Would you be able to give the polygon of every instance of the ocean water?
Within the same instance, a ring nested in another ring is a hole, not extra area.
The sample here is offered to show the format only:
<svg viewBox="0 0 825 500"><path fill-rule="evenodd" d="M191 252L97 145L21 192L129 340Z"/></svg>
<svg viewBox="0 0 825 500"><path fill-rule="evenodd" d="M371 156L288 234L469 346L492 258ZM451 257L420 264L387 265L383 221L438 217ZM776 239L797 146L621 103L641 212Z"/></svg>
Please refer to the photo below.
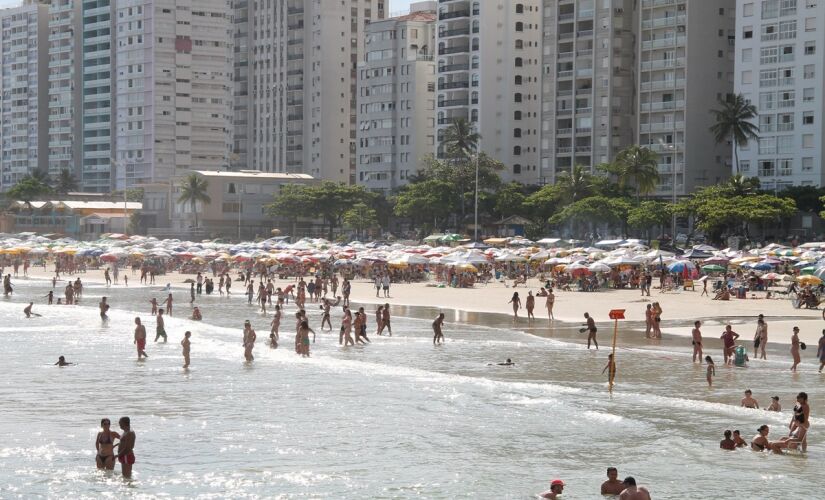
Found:
<svg viewBox="0 0 825 500"><path fill-rule="evenodd" d="M649 346L633 332L621 331L617 385L610 395L603 374L611 327L600 323L601 352L588 351L574 327L550 329L546 321L513 323L503 316L447 312L446 345L434 348L430 325L435 309L394 307L393 337L375 337L368 346L340 348L337 343L340 309L333 313L333 333L319 331L320 309L308 304L312 327L319 332L309 359L301 359L292 350L294 306L286 307L279 350L267 346L270 316L265 318L242 295L198 297L205 321L189 322L188 292L176 291L175 315L165 321L169 344L156 344L148 299L166 295L158 288L111 288L87 284L81 306L46 306L43 298L51 283L18 280L12 298L0 300L0 498L532 498L557 476L567 481L564 498L596 498L607 466L618 466L620 476L632 475L651 489L654 498L753 498L770 496L818 498L825 483L821 478L825 390L809 350L799 374L791 375L785 347L770 353L771 360L743 368L723 368L718 348L709 349L719 369L713 390L706 387L704 366L691 366L688 342L681 338ZM748 442L762 423L771 425L774 440L785 434L795 393L802 389L811 394L812 424L807 455L774 456L747 451L723 452L717 448L724 429L740 429ZM131 482L95 469L93 445L100 418L129 415L137 435L135 474ZM780 414L738 408L743 389L751 388L764 406L777 394L786 410ZM141 315L147 327L149 360L138 362L132 342L133 317ZM242 322L250 318L258 334L254 364L243 363ZM192 330L192 367L183 371L179 343L185 330ZM103 294L111 298L110 322L102 325L95 306ZM42 317L26 319L21 311L30 298ZM52 366L60 354L78 365L65 368ZM510 357L517 363L514 367L489 366ZM372 333L374 306L367 306Z"/></svg>

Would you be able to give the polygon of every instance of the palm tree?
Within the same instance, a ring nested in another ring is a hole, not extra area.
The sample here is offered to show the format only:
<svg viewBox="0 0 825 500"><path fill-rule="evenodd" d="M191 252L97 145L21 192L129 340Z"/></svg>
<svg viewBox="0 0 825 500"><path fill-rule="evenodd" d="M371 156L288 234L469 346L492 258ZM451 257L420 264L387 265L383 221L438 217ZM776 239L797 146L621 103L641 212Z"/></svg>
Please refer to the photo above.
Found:
<svg viewBox="0 0 825 500"><path fill-rule="evenodd" d="M745 177L741 174L736 174L727 180L727 187L731 188L733 196L744 196L756 193L760 187L760 183L758 178L749 178Z"/></svg>
<svg viewBox="0 0 825 500"><path fill-rule="evenodd" d="M55 181L54 188L56 192L61 194L65 194L69 192L77 190L78 185L76 180L68 169L62 169L59 175Z"/></svg>
<svg viewBox="0 0 825 500"><path fill-rule="evenodd" d="M195 229L198 229L198 221L197 202L207 204L211 203L211 199L207 193L208 181L194 173L187 175L181 187L181 191L177 202L184 203L190 203L194 215Z"/></svg>
<svg viewBox="0 0 825 500"><path fill-rule="evenodd" d="M464 118L458 118L446 129L442 140L442 144L449 157L461 159L469 157L474 152L475 152L481 137L475 130L474 126Z"/></svg>
<svg viewBox="0 0 825 500"><path fill-rule="evenodd" d="M638 202L642 194L647 194L654 191L659 181L658 162L658 155L654 152L647 148L636 145L632 145L619 152L616 157L613 170L617 173L620 187L624 187L631 179L636 188L636 197Z"/></svg>
<svg viewBox="0 0 825 500"><path fill-rule="evenodd" d="M729 140L733 142L736 168L736 173L739 173L738 148L746 145L751 140L757 140L759 136L759 128L751 122L758 114L756 108L741 94L728 94L724 100L719 99L720 108L709 111L714 116L715 124L709 128L714 135L717 145Z"/></svg>
<svg viewBox="0 0 825 500"><path fill-rule="evenodd" d="M572 172L564 172L556 179L556 184L560 186L565 194L567 199L571 202L578 201L592 194L593 186L593 175L585 170L584 166L578 165L572 168Z"/></svg>

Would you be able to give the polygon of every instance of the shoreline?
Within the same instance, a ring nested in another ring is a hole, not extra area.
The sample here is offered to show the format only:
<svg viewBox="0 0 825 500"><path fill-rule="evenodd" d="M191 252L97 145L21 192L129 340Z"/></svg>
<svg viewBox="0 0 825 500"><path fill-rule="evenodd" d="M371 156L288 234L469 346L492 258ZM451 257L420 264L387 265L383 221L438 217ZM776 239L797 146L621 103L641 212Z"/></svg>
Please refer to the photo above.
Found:
<svg viewBox="0 0 825 500"><path fill-rule="evenodd" d="M726 323L731 323L740 335L739 343L745 345L749 352L757 313L745 314L739 309L736 315L714 315L707 307L696 311L695 317L687 314L689 308L674 310L676 318L666 317L661 339L644 338L644 323L637 311L642 311L644 304L659 300L663 307L673 309L674 301L681 298L694 303L699 294L684 296L682 292L662 294L656 293L642 299L635 290L610 290L602 292L557 292L554 311L556 318L551 324L541 296L536 298L535 320L527 322L524 309L520 310L519 320L514 323L506 301L495 300L513 293L512 289L497 283L470 289L441 288L428 283L393 284L390 290L392 297L373 297L375 290L371 281L352 281L351 303L368 307L389 302L394 310L405 316L429 321L441 311L448 313L448 321L517 331L544 338L551 338L583 344L584 340L577 331L584 319L576 320L573 315L588 306L590 310L616 302L626 307L637 305L638 309L626 309L627 320L620 321L618 337L623 345L641 348L665 346L680 348L683 340L690 337L694 318L703 321L703 337L710 350L721 344L718 337ZM810 345L808 352L815 353L820 334L814 328L814 322L822 329L821 312L792 309L787 301L741 299L732 302L709 304L717 307L732 306L738 303L774 305L785 303L789 309L789 315L765 314L770 326L769 350L775 359L781 352L777 346L787 347L790 343L790 334L784 335L777 332L790 332L793 325L801 325L800 339ZM112 288L125 287L121 282L125 272L131 279L130 288L163 288L169 283L174 291L185 292L189 288L183 281L196 276L175 272L158 277L154 285L140 284L138 275L132 277L130 268L120 274L121 283ZM612 342L613 322L594 312L600 331L600 338L605 345ZM78 276L83 282L104 285L103 268L71 276L73 281ZM49 282L53 274L41 268L30 268L28 277L13 278L13 280L35 280ZM515 289L523 296L531 287ZM275 286L281 286L284 281L276 281ZM67 278L61 277L60 281L67 283ZM589 303L579 299L593 299ZM683 346L689 350L689 343Z"/></svg>

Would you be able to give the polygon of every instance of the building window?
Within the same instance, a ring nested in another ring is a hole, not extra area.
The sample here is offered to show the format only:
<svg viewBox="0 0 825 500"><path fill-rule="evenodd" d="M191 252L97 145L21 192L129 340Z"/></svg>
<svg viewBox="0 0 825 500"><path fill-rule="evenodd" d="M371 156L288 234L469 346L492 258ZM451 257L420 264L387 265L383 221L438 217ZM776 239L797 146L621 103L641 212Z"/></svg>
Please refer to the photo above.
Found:
<svg viewBox="0 0 825 500"><path fill-rule="evenodd" d="M513 167L513 173L516 174L521 174L521 165L519 164L514 164Z"/></svg>
<svg viewBox="0 0 825 500"><path fill-rule="evenodd" d="M813 125L814 123L814 116L813 112L809 111L803 113L803 117L802 121L803 125Z"/></svg>
<svg viewBox="0 0 825 500"><path fill-rule="evenodd" d="M516 138L521 138L522 136L522 130L519 128L515 128L513 131L513 137Z"/></svg>
<svg viewBox="0 0 825 500"><path fill-rule="evenodd" d="M816 53L815 42L816 41L806 41L804 47L804 55L813 55Z"/></svg>
<svg viewBox="0 0 825 500"><path fill-rule="evenodd" d="M802 137L802 147L807 149L816 147L815 146L814 135L812 134L803 134Z"/></svg>
<svg viewBox="0 0 825 500"><path fill-rule="evenodd" d="M804 157L803 159L802 157L801 170L804 172L809 172L813 170L814 161L814 157Z"/></svg>
<svg viewBox="0 0 825 500"><path fill-rule="evenodd" d="M513 151L513 155L516 156L520 156L522 151L521 146L514 146Z"/></svg>
<svg viewBox="0 0 825 500"><path fill-rule="evenodd" d="M523 59L520 57L516 57L515 60L515 67L523 67Z"/></svg>
<svg viewBox="0 0 825 500"><path fill-rule="evenodd" d="M524 5L520 3L517 3L515 7L515 12L518 14L522 14L524 11Z"/></svg>
<svg viewBox="0 0 825 500"><path fill-rule="evenodd" d="M750 172L750 161L744 160L739 162L739 168L741 172Z"/></svg>
<svg viewBox="0 0 825 500"><path fill-rule="evenodd" d="M518 32L523 32L524 30L523 26L523 22L519 22L521 21L515 23L515 31Z"/></svg>
<svg viewBox="0 0 825 500"><path fill-rule="evenodd" d="M524 78L520 75L516 75L514 78L514 81L515 85L522 85L523 79Z"/></svg>
<svg viewBox="0 0 825 500"><path fill-rule="evenodd" d="M522 112L518 110L517 110L515 111L514 112L514 120L518 121L522 120Z"/></svg>
<svg viewBox="0 0 825 500"><path fill-rule="evenodd" d="M520 93L515 93L514 96L514 102L519 103L523 102L522 101L522 94Z"/></svg>

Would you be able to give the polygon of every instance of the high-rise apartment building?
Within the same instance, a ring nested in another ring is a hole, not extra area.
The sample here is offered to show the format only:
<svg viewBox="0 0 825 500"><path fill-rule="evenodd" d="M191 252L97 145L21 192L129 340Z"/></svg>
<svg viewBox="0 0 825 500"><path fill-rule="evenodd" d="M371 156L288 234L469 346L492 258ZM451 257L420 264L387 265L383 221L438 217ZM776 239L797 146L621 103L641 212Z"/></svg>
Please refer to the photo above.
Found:
<svg viewBox="0 0 825 500"><path fill-rule="evenodd" d="M364 56L358 66L358 121L356 160L357 182L373 190L387 193L402 185L421 168L421 159L433 153L435 134L435 63L433 55L435 47L436 1L412 3L410 14L372 23L367 27Z"/></svg>
<svg viewBox="0 0 825 500"><path fill-rule="evenodd" d="M736 49L736 92L742 94L756 106L758 113L759 138L738 150L739 170L745 177L758 177L764 189L780 190L791 185L821 186L825 184L825 171L822 166L823 154L823 113L825 106L822 83L825 72L825 2L812 0L768 0L760 2L738 0L737 4Z"/></svg>
<svg viewBox="0 0 825 500"><path fill-rule="evenodd" d="M231 4L233 16L233 94L232 149L230 155L230 167L234 170L240 170L250 168L251 164L249 155L253 121L251 116L250 87L250 49L252 42L250 28L250 4L254 7L254 1L246 0L232 0Z"/></svg>
<svg viewBox="0 0 825 500"><path fill-rule="evenodd" d="M117 187L168 180L191 169L216 170L228 167L231 144L232 74L232 46L231 11L227 0L121 0L116 3L116 144L118 165Z"/></svg>
<svg viewBox="0 0 825 500"><path fill-rule="evenodd" d="M676 0L641 0L639 17L638 90L637 132L639 144L650 148L659 154L660 183L654 195L687 195L697 187L714 184L729 175L731 166L731 147L727 144L717 144L709 130L713 123L713 117L709 111L719 107L718 100L733 92L735 9L735 0L700 1Z"/></svg>
<svg viewBox="0 0 825 500"><path fill-rule="evenodd" d="M480 149L491 157L504 163L503 180L530 184L539 182L539 131L541 99L541 0L444 0L439 2L437 42L437 127L436 154L444 156L441 140L447 127L460 118L470 121L481 136Z"/></svg>
<svg viewBox="0 0 825 500"><path fill-rule="evenodd" d="M82 0L82 29L79 34L82 38L82 86L77 84L82 95L82 132L74 135L80 142L81 156L79 182L82 192L109 192L113 187L114 176L111 160L116 156L113 147L115 136L114 104L115 82L112 76L115 69L113 38L114 0Z"/></svg>
<svg viewBox="0 0 825 500"><path fill-rule="evenodd" d="M612 161L619 150L635 142L636 82L636 56L635 31L638 20L635 0L543 0L543 35L544 39L542 85L541 183L554 183L559 174L571 172L573 166L582 166L593 172L596 165Z"/></svg>
<svg viewBox="0 0 825 500"><path fill-rule="evenodd" d="M18 7L0 10L0 189L6 190L26 175L38 169L45 170L48 166L48 6L32 3Z"/></svg>
<svg viewBox="0 0 825 500"><path fill-rule="evenodd" d="M242 29L248 32L248 100L249 112L244 114L253 126L241 126L236 135L247 133L246 152L241 141L235 141L235 156L248 158L248 168L271 172L305 173L317 178L350 183L355 181L356 101L356 67L364 48L364 32L371 21L385 18L385 0L322 1L318 0L287 0L271 2L249 2L244 11L248 17L245 24L237 18L240 9L236 7L236 37L242 37ZM236 104L245 97L236 85ZM236 53L236 77L240 70Z"/></svg>
<svg viewBox="0 0 825 500"><path fill-rule="evenodd" d="M82 55L82 31L81 0L50 0L49 4L48 39L48 173L56 177L63 169L76 176L80 172L78 167L81 161L82 141L83 135L81 105L83 84L80 78Z"/></svg>

